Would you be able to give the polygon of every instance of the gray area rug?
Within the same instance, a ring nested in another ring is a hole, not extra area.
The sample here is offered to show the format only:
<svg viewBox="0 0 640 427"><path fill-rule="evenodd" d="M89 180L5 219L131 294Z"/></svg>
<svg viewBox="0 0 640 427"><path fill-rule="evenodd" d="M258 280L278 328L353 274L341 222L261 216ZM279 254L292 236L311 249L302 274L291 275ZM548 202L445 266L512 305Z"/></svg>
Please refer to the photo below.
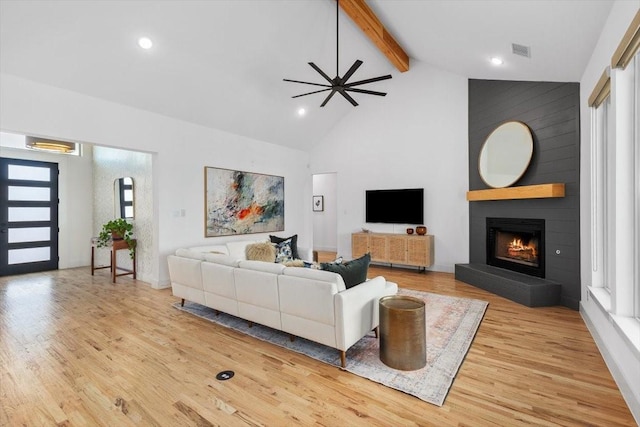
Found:
<svg viewBox="0 0 640 427"><path fill-rule="evenodd" d="M441 406L464 359L485 313L488 303L478 300L445 296L431 293L403 289L399 289L399 294L416 297L425 300L427 352L427 363L424 368L413 371L394 370L379 360L379 342L372 333L362 338L347 351L346 370L352 373L406 393L432 404ZM257 324L250 328L247 321L224 313L217 315L213 309L192 302L185 302L185 307L175 302L174 307L223 326L228 327L256 338L292 350L328 364L340 367L339 350L298 337L291 343L289 334Z"/></svg>

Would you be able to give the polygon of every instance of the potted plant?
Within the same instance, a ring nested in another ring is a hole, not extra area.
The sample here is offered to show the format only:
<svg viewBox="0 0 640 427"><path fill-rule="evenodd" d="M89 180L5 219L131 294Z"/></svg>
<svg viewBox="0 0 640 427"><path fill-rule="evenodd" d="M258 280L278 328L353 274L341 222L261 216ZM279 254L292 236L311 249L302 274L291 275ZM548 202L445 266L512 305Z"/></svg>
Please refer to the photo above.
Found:
<svg viewBox="0 0 640 427"><path fill-rule="evenodd" d="M114 240L118 240L123 239L128 244L130 257L133 259L135 250L135 243L133 240L133 224L122 218L118 218L109 221L103 225L101 232L99 233L97 245L99 247L106 247Z"/></svg>

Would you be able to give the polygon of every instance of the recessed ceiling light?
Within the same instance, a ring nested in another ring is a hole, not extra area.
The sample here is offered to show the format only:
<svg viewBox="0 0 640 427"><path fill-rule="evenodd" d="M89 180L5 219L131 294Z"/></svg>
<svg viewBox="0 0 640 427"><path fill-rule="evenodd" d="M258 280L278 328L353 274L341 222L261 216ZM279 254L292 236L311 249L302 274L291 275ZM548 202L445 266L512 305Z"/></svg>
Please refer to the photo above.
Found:
<svg viewBox="0 0 640 427"><path fill-rule="evenodd" d="M302 116L306 115L306 109L304 108L299 108L297 111L298 116L302 117Z"/></svg>
<svg viewBox="0 0 640 427"><path fill-rule="evenodd" d="M150 49L153 45L152 41L148 38L146 37L142 37L138 40L138 44L141 48L146 49Z"/></svg>
<svg viewBox="0 0 640 427"><path fill-rule="evenodd" d="M495 57L491 57L490 61L491 61L492 64L498 66L503 64L503 60L501 58Z"/></svg>

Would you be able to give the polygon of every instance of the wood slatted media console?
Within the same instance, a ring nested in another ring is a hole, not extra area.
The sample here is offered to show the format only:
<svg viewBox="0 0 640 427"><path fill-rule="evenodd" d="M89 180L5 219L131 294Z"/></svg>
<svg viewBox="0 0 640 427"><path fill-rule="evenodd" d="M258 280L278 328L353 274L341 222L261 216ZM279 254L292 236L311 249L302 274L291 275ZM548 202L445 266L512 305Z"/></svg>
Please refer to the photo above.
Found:
<svg viewBox="0 0 640 427"><path fill-rule="evenodd" d="M363 232L352 233L352 256L354 259L362 256L367 253L370 253L372 262L415 266L425 268L433 265L434 249L434 235L411 235Z"/></svg>

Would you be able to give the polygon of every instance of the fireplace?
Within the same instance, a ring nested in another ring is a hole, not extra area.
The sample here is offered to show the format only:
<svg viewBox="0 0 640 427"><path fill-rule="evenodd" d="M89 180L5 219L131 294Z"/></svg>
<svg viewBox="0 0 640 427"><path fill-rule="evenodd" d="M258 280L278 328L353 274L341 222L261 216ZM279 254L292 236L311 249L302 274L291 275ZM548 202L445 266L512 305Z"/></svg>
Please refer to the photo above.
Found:
<svg viewBox="0 0 640 427"><path fill-rule="evenodd" d="M476 236L478 241L485 236L485 259L479 256L468 264L455 264L455 278L529 307L553 306L560 303L561 284L546 278L545 261L545 230L546 224L544 219L531 219L486 217L486 235Z"/></svg>
<svg viewBox="0 0 640 427"><path fill-rule="evenodd" d="M545 231L545 219L491 218L486 218L486 230L487 234L486 243L487 264L538 277L545 278L545 264L544 259L545 247L544 243Z"/></svg>

